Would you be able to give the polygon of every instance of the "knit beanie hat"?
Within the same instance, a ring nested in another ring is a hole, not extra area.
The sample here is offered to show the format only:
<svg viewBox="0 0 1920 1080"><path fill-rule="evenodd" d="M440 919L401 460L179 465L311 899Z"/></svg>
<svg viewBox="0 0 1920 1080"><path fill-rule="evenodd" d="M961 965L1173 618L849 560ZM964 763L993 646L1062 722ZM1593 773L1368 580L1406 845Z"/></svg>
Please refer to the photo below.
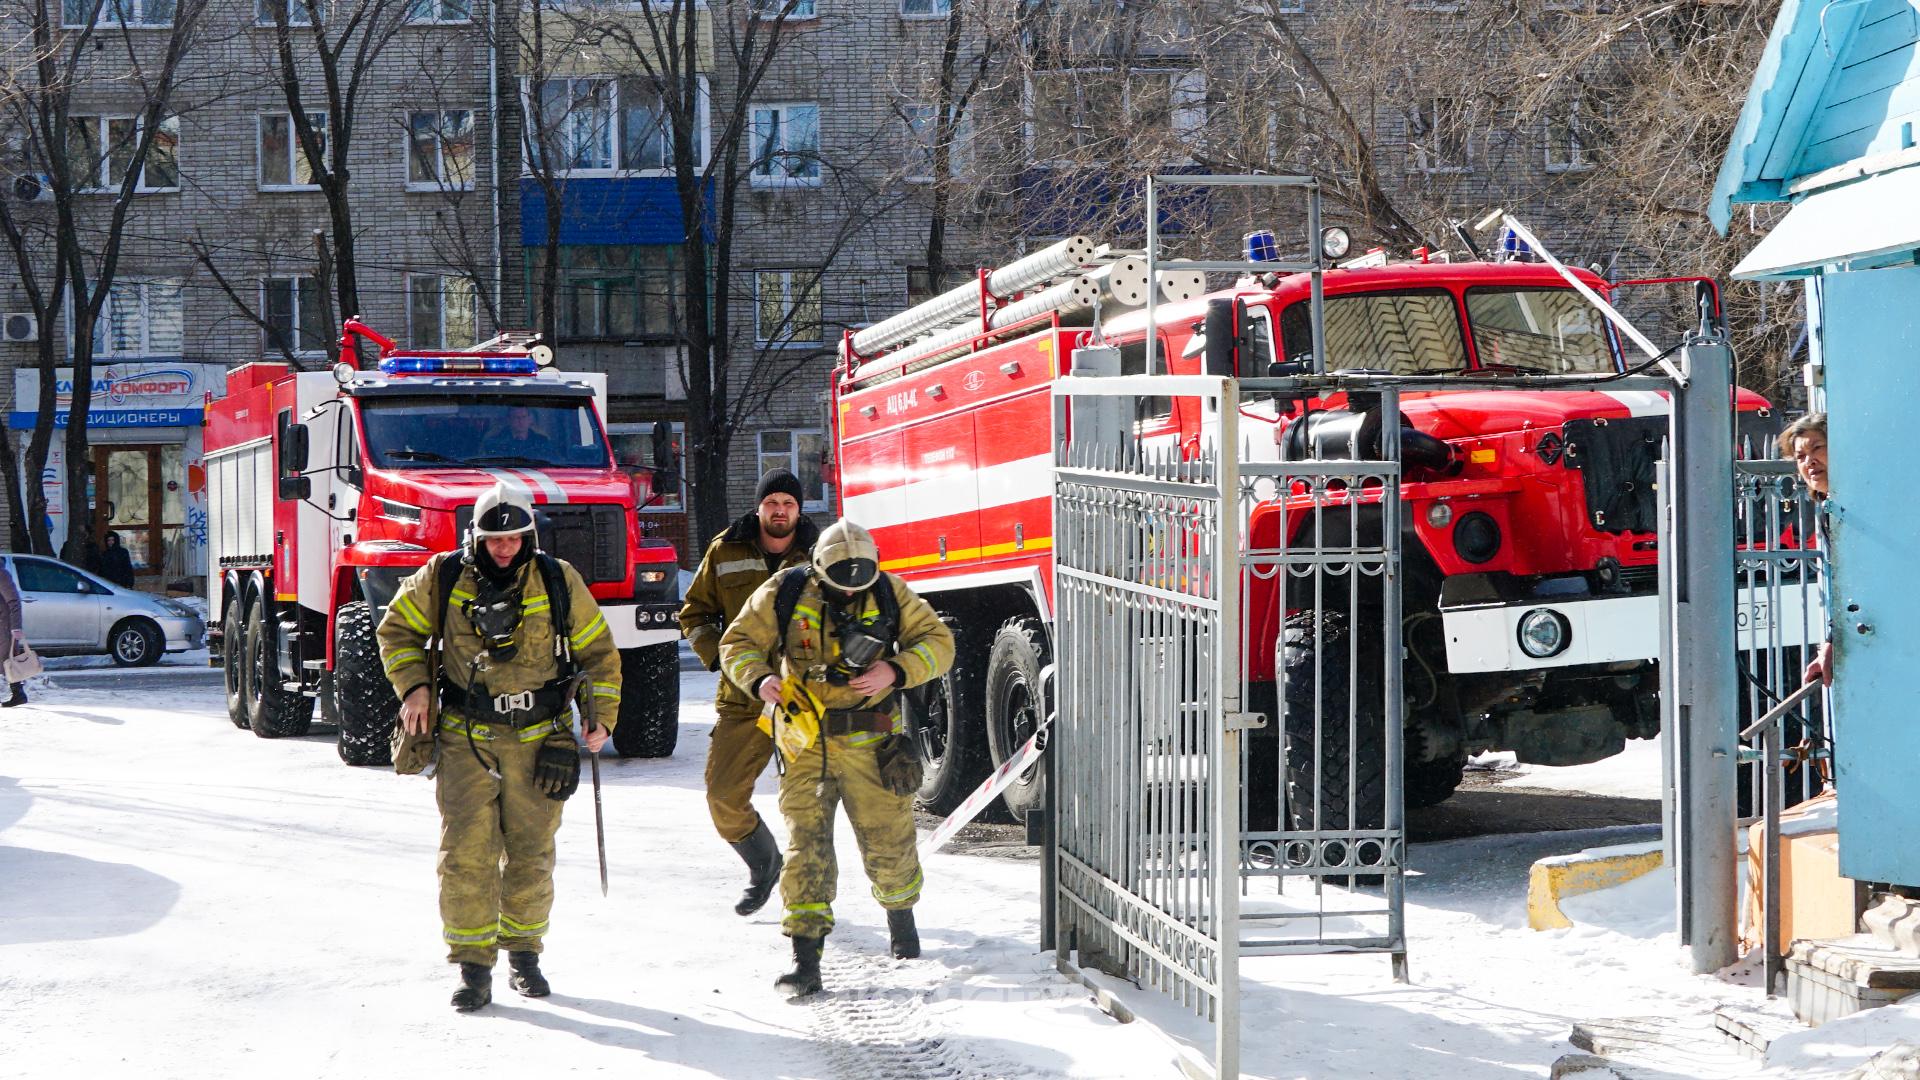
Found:
<svg viewBox="0 0 1920 1080"><path fill-rule="evenodd" d="M805 499L802 486L798 478L789 469L775 468L765 473L759 483L754 500L756 505L772 494L783 493L790 495L798 502L804 503Z"/></svg>

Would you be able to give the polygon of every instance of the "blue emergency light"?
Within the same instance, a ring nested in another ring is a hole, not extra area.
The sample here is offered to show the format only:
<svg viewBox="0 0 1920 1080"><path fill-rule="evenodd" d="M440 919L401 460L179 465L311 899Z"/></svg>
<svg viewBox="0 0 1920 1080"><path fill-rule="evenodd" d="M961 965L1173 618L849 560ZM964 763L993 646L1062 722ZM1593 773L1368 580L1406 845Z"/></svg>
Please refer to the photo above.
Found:
<svg viewBox="0 0 1920 1080"><path fill-rule="evenodd" d="M537 372L537 364L532 357L508 357L394 356L381 359L378 366L382 373L390 375L459 374L511 375L529 376Z"/></svg>
<svg viewBox="0 0 1920 1080"><path fill-rule="evenodd" d="M1515 230L1509 228L1504 231L1501 243L1501 251L1505 258L1512 261L1530 261L1536 256L1531 247L1523 240L1519 236Z"/></svg>
<svg viewBox="0 0 1920 1080"><path fill-rule="evenodd" d="M1248 262L1275 262L1279 259L1275 234L1272 230L1257 230L1243 235L1243 248Z"/></svg>

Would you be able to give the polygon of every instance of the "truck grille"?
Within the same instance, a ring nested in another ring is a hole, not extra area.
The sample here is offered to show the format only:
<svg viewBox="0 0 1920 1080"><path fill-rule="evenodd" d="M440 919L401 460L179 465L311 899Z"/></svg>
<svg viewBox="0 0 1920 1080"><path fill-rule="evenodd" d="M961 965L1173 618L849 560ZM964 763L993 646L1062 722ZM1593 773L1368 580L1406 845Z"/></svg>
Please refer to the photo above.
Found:
<svg viewBox="0 0 1920 1080"><path fill-rule="evenodd" d="M1571 420L1563 428L1566 447L1563 461L1566 468L1583 471L1589 523L1597 530L1613 534L1656 531L1655 464L1669 427L1666 416L1611 419L1600 418Z"/></svg>
<svg viewBox="0 0 1920 1080"><path fill-rule="evenodd" d="M617 504L544 504L535 508L542 520L541 535L543 549L574 566L589 584L623 580L626 576L627 535L624 509ZM473 511L470 505L456 509L456 530L463 538L470 526Z"/></svg>

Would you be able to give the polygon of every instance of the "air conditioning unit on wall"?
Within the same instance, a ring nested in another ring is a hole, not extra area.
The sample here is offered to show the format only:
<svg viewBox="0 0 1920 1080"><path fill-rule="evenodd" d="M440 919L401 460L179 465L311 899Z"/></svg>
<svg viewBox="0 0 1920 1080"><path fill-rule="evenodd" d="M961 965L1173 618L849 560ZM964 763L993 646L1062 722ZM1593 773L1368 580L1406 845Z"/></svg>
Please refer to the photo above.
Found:
<svg viewBox="0 0 1920 1080"><path fill-rule="evenodd" d="M54 193L51 177L43 173L20 173L11 179L11 193L18 201L31 203L48 202L53 200Z"/></svg>
<svg viewBox="0 0 1920 1080"><path fill-rule="evenodd" d="M37 340L37 318L32 312L0 314L0 340L9 343L31 342Z"/></svg>

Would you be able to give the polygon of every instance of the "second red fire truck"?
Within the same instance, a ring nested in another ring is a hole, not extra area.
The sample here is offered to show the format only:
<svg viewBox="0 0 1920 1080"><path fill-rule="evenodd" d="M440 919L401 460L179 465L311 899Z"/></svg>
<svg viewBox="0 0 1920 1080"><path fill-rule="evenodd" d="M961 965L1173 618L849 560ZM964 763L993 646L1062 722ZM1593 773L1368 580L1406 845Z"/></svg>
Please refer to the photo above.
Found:
<svg viewBox="0 0 1920 1080"><path fill-rule="evenodd" d="M926 773L921 799L941 812L962 800L988 768L1012 756L1043 717L1039 675L1051 657L1053 497L1050 386L1089 337L1094 298L1109 304L1103 339L1120 348L1123 374L1148 373L1147 332L1158 334L1156 373L1201 374L1209 306L1230 301L1238 315L1234 372L1252 378L1312 352L1309 274L1249 276L1222 293L1189 280L1146 323L1144 263L1074 237L846 339L832 389L833 467L844 514L874 530L886 569L899 573L938 608L956 632L958 656L921 719ZM1667 426L1668 400L1653 391L1611 391L1599 381L1588 391L1543 393L1515 388L1405 393L1404 574L1407 805L1430 805L1450 796L1471 753L1505 748L1526 762L1563 766L1600 759L1659 731L1654 464ZM1409 375L1608 375L1626 370L1618 338L1600 314L1554 269L1536 262L1420 262L1326 271L1324 281L1325 367ZM1243 401L1242 436L1274 457L1338 456L1369 423L1366 401L1339 394L1313 402ZM1301 603L1255 589L1246 614L1250 708L1272 715L1280 623ZM1200 408L1173 398L1148 410L1134 430L1149 442L1190 449L1202 438ZM1764 399L1742 390L1736 397L1741 435L1763 440L1780 426ZM1002 797L1016 816L1038 803L1043 773L1034 768ZM1277 515L1262 506L1247 524L1257 546L1270 546ZM1312 764L1287 755L1289 779L1311 781ZM1294 542L1313 525L1297 509L1288 514ZM1609 294L1608 282L1575 270L1596 293Z"/></svg>
<svg viewBox="0 0 1920 1080"><path fill-rule="evenodd" d="M672 754L678 733L678 566L672 544L642 535L635 512L652 498L653 477L618 468L605 430L605 376L557 371L552 349L527 335L508 334L463 352L408 350L351 320L341 341L341 362L330 372L296 372L281 364L253 363L230 372L226 396L208 406L205 439L209 492L210 598L232 722L265 738L304 735L318 706L323 719L337 725L340 757L351 765L384 764L398 704L381 668L373 631L399 583L434 554L461 544L477 497L497 482L523 486L536 504L542 545L580 571L599 603L622 655L625 692L613 743L622 755L656 757ZM371 370L358 367L355 337L376 346L380 359Z"/></svg>

